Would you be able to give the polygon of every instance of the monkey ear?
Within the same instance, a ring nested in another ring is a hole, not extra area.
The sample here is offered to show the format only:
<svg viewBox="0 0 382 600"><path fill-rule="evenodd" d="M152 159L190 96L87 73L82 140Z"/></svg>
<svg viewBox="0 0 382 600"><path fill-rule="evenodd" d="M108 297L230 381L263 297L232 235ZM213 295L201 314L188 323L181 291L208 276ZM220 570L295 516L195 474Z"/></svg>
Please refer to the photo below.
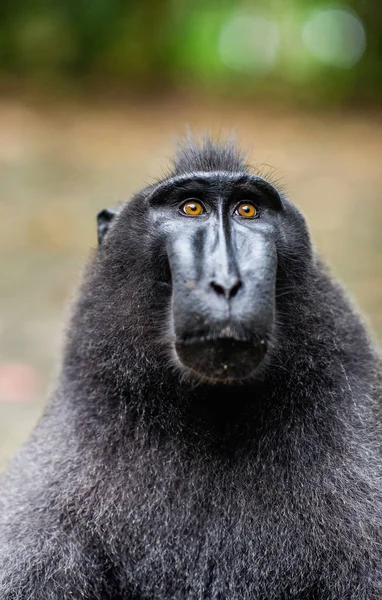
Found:
<svg viewBox="0 0 382 600"><path fill-rule="evenodd" d="M101 246L102 241L109 228L111 222L117 213L116 211L109 209L103 209L98 213L97 218L98 245Z"/></svg>

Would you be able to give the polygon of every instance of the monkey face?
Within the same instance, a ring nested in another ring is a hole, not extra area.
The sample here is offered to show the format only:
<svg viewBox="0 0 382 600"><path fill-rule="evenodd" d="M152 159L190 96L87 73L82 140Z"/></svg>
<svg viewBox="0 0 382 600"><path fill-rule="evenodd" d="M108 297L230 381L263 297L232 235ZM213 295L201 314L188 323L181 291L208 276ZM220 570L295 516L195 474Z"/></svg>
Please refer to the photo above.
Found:
<svg viewBox="0 0 382 600"><path fill-rule="evenodd" d="M275 222L282 208L280 199L275 189L260 178L214 173L175 178L154 192L150 200L155 223L155 229L162 238L171 278L171 302L170 317L175 357L178 364L200 377L216 381L227 381L244 379L254 374L265 358L274 328L277 267L276 233Z"/></svg>
<svg viewBox="0 0 382 600"><path fill-rule="evenodd" d="M107 306L115 306L111 322L114 345L117 338L122 348L134 339L134 345L141 356L155 351L168 359L169 350L176 367L194 377L212 382L228 382L261 377L276 346L278 329L288 311L283 304L288 301L288 293L295 286L297 277L304 278L311 248L305 222L297 209L268 182L250 174L218 171L177 175L145 190L122 208L116 219L111 211L101 211L98 220L98 232L102 246L99 259L103 265L101 290L105 289ZM123 343L123 334L130 337ZM112 220L111 232L107 233Z"/></svg>

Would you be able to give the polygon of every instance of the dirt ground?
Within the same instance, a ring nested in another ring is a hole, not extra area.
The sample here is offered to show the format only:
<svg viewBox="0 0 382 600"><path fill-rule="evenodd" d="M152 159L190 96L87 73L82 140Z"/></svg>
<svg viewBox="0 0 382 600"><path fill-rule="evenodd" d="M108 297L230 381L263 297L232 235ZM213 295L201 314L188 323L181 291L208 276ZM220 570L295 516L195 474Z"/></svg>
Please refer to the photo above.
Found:
<svg viewBox="0 0 382 600"><path fill-rule="evenodd" d="M104 206L111 207L163 173L170 162L176 136L183 135L188 127L198 134L206 130L221 137L233 130L242 145L250 151L250 159L256 168L279 181L308 218L315 245L326 258L364 312L377 339L382 340L382 113L353 113L345 112L310 114L261 106L244 106L174 100L149 104L109 105L57 105L6 100L0 101L0 365L13 367L0 395L0 466L25 439L38 418L57 372L68 302L90 249L96 242L95 214ZM24 377L24 393L15 398L12 386L20 387L20 377Z"/></svg>

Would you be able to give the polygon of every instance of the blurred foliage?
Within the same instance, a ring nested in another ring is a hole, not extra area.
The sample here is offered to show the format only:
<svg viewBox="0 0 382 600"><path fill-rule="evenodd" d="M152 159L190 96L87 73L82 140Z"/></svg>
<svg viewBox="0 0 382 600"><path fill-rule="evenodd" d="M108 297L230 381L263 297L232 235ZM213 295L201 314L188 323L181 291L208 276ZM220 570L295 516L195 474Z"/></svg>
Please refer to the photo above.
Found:
<svg viewBox="0 0 382 600"><path fill-rule="evenodd" d="M338 103L360 101L379 101L382 91L382 2L378 0L353 0L345 4L320 0L195 0L191 2L184 0L0 0L0 74L5 82L12 78L55 86L60 80L83 86L94 81L106 87L113 83L132 89L150 88L155 91L177 88L195 89L210 93L249 96L264 94L320 103ZM311 21L309 44L313 45L313 52L302 43L304 24L319 11L330 9L346 10L357 39L344 30L344 40L340 40L342 23L327 26L316 34ZM354 64L338 64L334 56L332 63L317 57L321 49L337 43L347 46L351 56L358 51L355 45L363 43L363 34L367 42ZM244 37L253 23L253 39Z"/></svg>

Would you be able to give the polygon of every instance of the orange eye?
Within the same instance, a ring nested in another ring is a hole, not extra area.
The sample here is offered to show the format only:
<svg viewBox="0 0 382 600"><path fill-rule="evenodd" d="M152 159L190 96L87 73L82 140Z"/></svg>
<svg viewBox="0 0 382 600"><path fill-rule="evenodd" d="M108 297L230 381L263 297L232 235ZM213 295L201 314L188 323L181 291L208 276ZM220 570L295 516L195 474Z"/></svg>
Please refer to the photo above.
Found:
<svg viewBox="0 0 382 600"><path fill-rule="evenodd" d="M189 200L182 204L180 208L182 212L189 216L198 216L204 213L204 209L201 203L198 202L193 200Z"/></svg>
<svg viewBox="0 0 382 600"><path fill-rule="evenodd" d="M240 216L246 218L252 218L256 217L257 213L257 210L253 204L245 202L241 202L236 208L235 213Z"/></svg>

